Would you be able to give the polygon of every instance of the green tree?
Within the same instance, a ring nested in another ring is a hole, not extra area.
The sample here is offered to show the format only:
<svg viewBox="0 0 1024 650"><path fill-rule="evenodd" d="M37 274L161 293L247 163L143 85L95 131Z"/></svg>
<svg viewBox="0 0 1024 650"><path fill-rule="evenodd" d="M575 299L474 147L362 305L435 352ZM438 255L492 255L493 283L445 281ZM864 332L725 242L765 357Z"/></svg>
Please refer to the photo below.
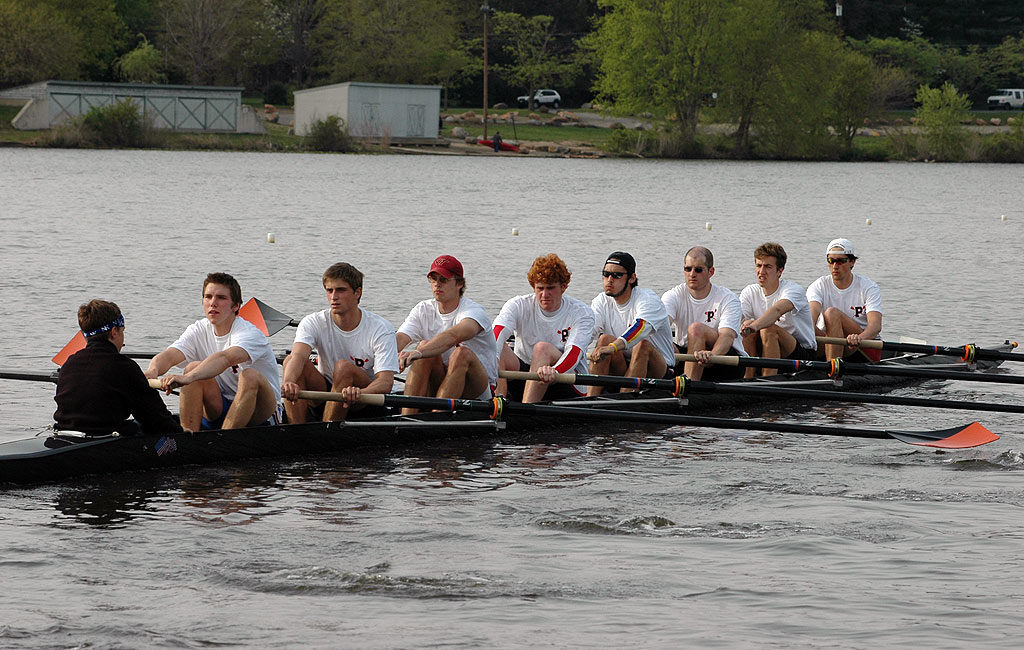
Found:
<svg viewBox="0 0 1024 650"><path fill-rule="evenodd" d="M983 71L983 83L989 90L1004 87L1024 87L1024 33L1017 37L1008 37L1000 44L981 55Z"/></svg>
<svg viewBox="0 0 1024 650"><path fill-rule="evenodd" d="M162 72L163 56L144 36L140 34L141 41L136 48L120 57L116 62L115 66L121 79L135 83L161 83L167 78Z"/></svg>
<svg viewBox="0 0 1024 650"><path fill-rule="evenodd" d="M48 5L19 0L0 0L0 86L22 84L50 78L73 79L77 77L81 59L81 34L70 25L62 14Z"/></svg>
<svg viewBox="0 0 1024 650"><path fill-rule="evenodd" d="M570 80L577 71L572 54L558 51L555 37L553 17L546 15L527 17L511 12L496 12L492 22L495 38L509 59L509 63L494 65L496 73L502 76L511 84L524 88L529 96L529 108L534 109L533 97L537 89Z"/></svg>
<svg viewBox="0 0 1024 650"><path fill-rule="evenodd" d="M429 81L434 71L431 65L438 53L448 50L456 43L458 23L449 5L432 0L328 0L326 12L315 33L316 52L322 64L323 76L332 82L361 81L396 83L423 83Z"/></svg>
<svg viewBox="0 0 1024 650"><path fill-rule="evenodd" d="M169 64L190 84L214 84L243 83L250 78L254 67L267 64L279 49L275 44L275 15L262 0L162 0L159 9L163 27L160 44L167 53Z"/></svg>
<svg viewBox="0 0 1024 650"><path fill-rule="evenodd" d="M969 117L970 102L967 96L958 92L954 86L947 82L939 88L931 88L923 85L918 89L916 100L920 105L916 111L916 115L925 131L930 156L936 160L954 161L963 159L967 132L962 125Z"/></svg>
<svg viewBox="0 0 1024 650"><path fill-rule="evenodd" d="M124 23L116 12L114 0L77 0L70 2L63 0L38 0L37 4L50 6L61 14L66 22L77 31L80 36L79 40L80 74L85 79L101 81L113 79L113 63L119 51L123 51L128 34Z"/></svg>
<svg viewBox="0 0 1024 650"><path fill-rule="evenodd" d="M273 0L284 19L284 29L282 35L282 60L287 65L292 80L299 87L304 87L313 72L314 60L313 34L324 17L328 6L325 0Z"/></svg>
<svg viewBox="0 0 1024 650"><path fill-rule="evenodd" d="M676 136L685 150L694 146L700 107L703 98L716 90L718 67L721 57L725 4L717 0L599 0L599 7L605 12L598 21L596 30L585 43L595 54L599 67L595 88L603 101L611 102L616 110L626 112L654 111L673 116L677 125Z"/></svg>
<svg viewBox="0 0 1024 650"><path fill-rule="evenodd" d="M773 82L765 88L764 108L759 113L753 125L759 136L759 144L763 154L771 157L800 159L829 157L834 155L838 144L828 128L833 99L826 82L833 73L832 60L839 42L831 35L820 32L806 31L789 44L791 56L782 61Z"/></svg>
<svg viewBox="0 0 1024 650"><path fill-rule="evenodd" d="M738 0L729 6L723 31L724 49L718 77L721 86L718 90L717 113L738 124L735 136L737 152L750 152L751 127L758 118L758 113L764 108L768 86L779 82L779 76L796 53L795 47L807 30L825 28L819 0Z"/></svg>

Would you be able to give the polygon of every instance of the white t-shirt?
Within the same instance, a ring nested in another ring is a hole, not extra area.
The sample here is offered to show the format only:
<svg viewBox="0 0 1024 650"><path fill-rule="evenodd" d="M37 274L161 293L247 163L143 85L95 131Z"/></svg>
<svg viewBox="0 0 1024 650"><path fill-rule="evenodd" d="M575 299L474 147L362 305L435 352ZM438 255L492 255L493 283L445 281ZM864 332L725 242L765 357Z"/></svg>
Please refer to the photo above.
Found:
<svg viewBox="0 0 1024 650"><path fill-rule="evenodd" d="M495 385L498 377L497 364L497 347L493 333L491 320L482 306L468 298L462 297L457 308L448 314L441 314L436 299L427 299L415 305L397 332L408 335L413 343L430 339L467 318L471 319L481 326L482 330L474 337L460 344L474 353L483 365L487 373L489 384ZM447 365L452 349L448 349L442 356L443 363Z"/></svg>
<svg viewBox="0 0 1024 650"><path fill-rule="evenodd" d="M361 321L352 331L341 330L333 320L330 309L306 315L299 323L294 343L304 343L317 351L319 357L318 368L330 385L333 381L333 368L340 359L347 359L363 370L371 382L379 371L399 371L397 346L394 329L390 322L375 313L361 309Z"/></svg>
<svg viewBox="0 0 1024 650"><path fill-rule="evenodd" d="M695 322L703 323L713 330L730 329L736 334L731 348L741 356L748 356L742 345L740 334L743 313L740 301L736 294L724 287L713 284L707 296L699 300L694 298L684 282L663 293L661 300L675 326L675 342L682 348L686 349L688 340L688 327Z"/></svg>
<svg viewBox="0 0 1024 650"><path fill-rule="evenodd" d="M588 370L585 352L593 337L595 319L591 308L578 299L563 295L561 307L554 312L547 312L542 309L533 293L514 297L507 301L494 321L494 328L503 328L496 339L499 347L515 332L514 353L528 365L532 360L532 349L537 343L544 342L550 343L563 353L560 359L553 365L559 372L585 374Z"/></svg>
<svg viewBox="0 0 1024 650"><path fill-rule="evenodd" d="M795 307L784 314L776 321L777 325L792 335L797 341L800 347L810 350L816 350L817 346L809 305L805 291L800 285L790 280L780 279L778 288L773 294L766 296L761 286L756 283L750 284L741 291L740 298L743 320L760 318L781 299L789 300Z"/></svg>
<svg viewBox="0 0 1024 650"><path fill-rule="evenodd" d="M836 287L832 275L826 275L817 279L808 287L807 298L809 302L818 302L821 306L823 312L830 307L835 307L854 320L862 329L867 327L867 312L877 312L882 315L882 305L880 289L876 283L864 276L853 274L853 280L850 286L842 290ZM819 326L823 327L823 319L819 317Z"/></svg>
<svg viewBox="0 0 1024 650"><path fill-rule="evenodd" d="M179 338L170 346L179 350L184 354L186 363L204 360L212 354L234 347L240 347L248 353L250 361L228 368L216 377L222 396L232 401L237 391L239 371L252 367L266 377L274 392L276 402L281 399L281 378L276 358L268 339L261 331L243 318L236 317L228 334L221 336L215 335L213 326L208 319L200 319L189 326Z"/></svg>
<svg viewBox="0 0 1024 650"><path fill-rule="evenodd" d="M624 354L628 358L632 347L642 339L649 338L651 343L661 354L669 368L675 367L674 350L671 337L671 325L664 306L652 290L645 288L634 287L628 302L620 306L614 298L603 293L596 296L591 303L595 318L595 337L601 334L624 338L628 344ZM641 319L646 322L645 331L635 331L634 324Z"/></svg>

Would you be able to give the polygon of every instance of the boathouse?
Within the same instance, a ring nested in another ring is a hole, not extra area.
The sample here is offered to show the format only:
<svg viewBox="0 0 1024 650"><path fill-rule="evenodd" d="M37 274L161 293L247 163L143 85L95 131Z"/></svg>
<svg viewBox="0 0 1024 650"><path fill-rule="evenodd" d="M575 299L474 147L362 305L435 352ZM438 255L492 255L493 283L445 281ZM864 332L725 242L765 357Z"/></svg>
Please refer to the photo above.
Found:
<svg viewBox="0 0 1024 650"><path fill-rule="evenodd" d="M226 87L63 81L51 80L3 91L2 98L26 101L12 122L13 127L24 130L45 129L60 125L98 106L106 106L125 99L136 101L156 128L195 132L264 133L265 125L252 108L241 104L242 87Z"/></svg>
<svg viewBox="0 0 1024 650"><path fill-rule="evenodd" d="M295 131L296 135L308 135L312 124L331 115L344 119L350 136L364 140L398 143L433 143L438 140L439 132L441 85L405 85L357 82L346 82L302 90L294 91Z"/></svg>

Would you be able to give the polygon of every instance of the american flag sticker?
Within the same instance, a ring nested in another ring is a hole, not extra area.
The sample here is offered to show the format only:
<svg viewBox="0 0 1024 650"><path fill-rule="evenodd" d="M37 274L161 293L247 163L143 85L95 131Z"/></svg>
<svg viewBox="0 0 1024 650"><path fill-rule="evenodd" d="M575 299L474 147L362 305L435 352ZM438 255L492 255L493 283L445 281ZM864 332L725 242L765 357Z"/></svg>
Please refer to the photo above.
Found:
<svg viewBox="0 0 1024 650"><path fill-rule="evenodd" d="M171 437L164 436L159 439L156 444L156 453L159 455L176 451L177 447L175 439Z"/></svg>

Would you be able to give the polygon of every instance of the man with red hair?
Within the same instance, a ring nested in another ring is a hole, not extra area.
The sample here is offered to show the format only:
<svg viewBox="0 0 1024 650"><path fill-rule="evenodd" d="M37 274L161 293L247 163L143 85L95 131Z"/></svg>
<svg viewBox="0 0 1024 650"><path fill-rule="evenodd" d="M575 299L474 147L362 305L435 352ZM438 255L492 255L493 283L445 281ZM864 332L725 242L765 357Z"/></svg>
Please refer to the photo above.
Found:
<svg viewBox="0 0 1024 650"><path fill-rule="evenodd" d="M558 373L587 373L585 351L593 335L594 323L593 312L587 304L564 294L572 275L562 260L555 253L535 259L526 275L534 293L517 296L507 301L494 322L494 335L499 346L499 368L503 370L528 370L539 375L540 381L507 381L508 397L526 402L536 402L546 398L574 397L586 394L584 389L563 384L551 385ZM498 393L505 393L505 380L499 380ZM510 348L506 343L514 332L515 336L514 348Z"/></svg>

